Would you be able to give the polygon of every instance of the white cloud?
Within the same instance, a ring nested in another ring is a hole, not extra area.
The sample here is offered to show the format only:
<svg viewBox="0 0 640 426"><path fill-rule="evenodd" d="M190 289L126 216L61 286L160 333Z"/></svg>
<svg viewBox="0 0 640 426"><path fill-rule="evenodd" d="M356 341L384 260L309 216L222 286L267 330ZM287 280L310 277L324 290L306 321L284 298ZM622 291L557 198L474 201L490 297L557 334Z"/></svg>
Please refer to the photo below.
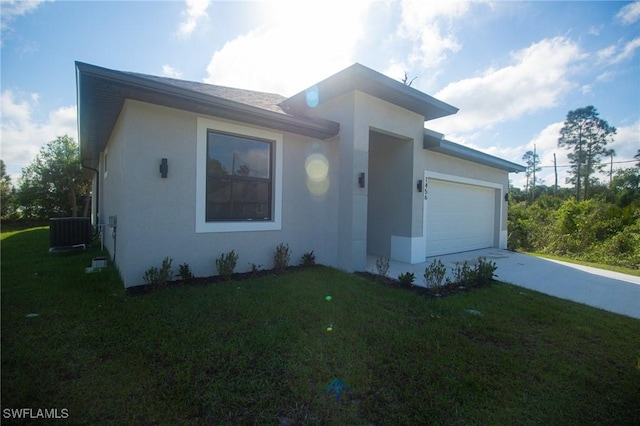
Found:
<svg viewBox="0 0 640 426"><path fill-rule="evenodd" d="M636 49L640 48L640 37L638 37L633 40L629 42L624 46L622 50L616 57L614 61L618 62L632 57Z"/></svg>
<svg viewBox="0 0 640 426"><path fill-rule="evenodd" d="M616 153L616 157L614 157L614 161L619 161L632 160L637 151L640 146L640 120L628 126L618 127L613 143L609 147L615 149ZM631 167L633 163L622 164L623 167Z"/></svg>
<svg viewBox="0 0 640 426"><path fill-rule="evenodd" d="M632 24L636 22L640 19L640 2L636 1L626 5L616 14L616 18L618 18L623 24L628 25Z"/></svg>
<svg viewBox="0 0 640 426"><path fill-rule="evenodd" d="M525 144L520 145L513 147L501 147L475 148L488 153L524 166L523 155L528 151L535 151L539 155L541 170L536 173L536 180L547 186L553 186L555 182L555 174L553 166L555 153L558 176L558 185L566 187L566 182L568 167L560 167L570 164L567 155L570 151L565 148L559 148L557 142L560 135L560 131L565 122L555 122L548 125ZM510 174L511 183L516 187L524 188L526 184L526 177L524 173Z"/></svg>
<svg viewBox="0 0 640 426"><path fill-rule="evenodd" d="M162 72L164 76L172 78L181 78L183 74L182 71L180 71L176 69L169 65L163 65L162 68Z"/></svg>
<svg viewBox="0 0 640 426"><path fill-rule="evenodd" d="M552 39L545 39L517 52L512 53L513 64L502 68L489 70L479 77L470 78L451 83L434 96L461 109L456 115L438 120L434 125L436 130L446 133L451 131L462 132L469 132L479 129L487 129L498 123L518 118L525 114L556 106L564 95L577 85L569 79L574 66L586 57L574 42L563 37L557 37Z"/></svg>
<svg viewBox="0 0 640 426"><path fill-rule="evenodd" d="M594 36L599 36L602 30L603 26L601 25L597 26L591 26L588 31L588 34Z"/></svg>
<svg viewBox="0 0 640 426"><path fill-rule="evenodd" d="M454 36L451 21L466 14L469 8L469 3L465 1L447 1L427 2L419 0L403 0L401 6L401 22L398 27L397 33L399 37L413 41L413 46L409 58L410 63L416 63L425 68L435 68L447 58L447 52L458 52L463 47Z"/></svg>
<svg viewBox="0 0 640 426"><path fill-rule="evenodd" d="M612 80L615 75L615 73L610 71L606 71L596 77L596 81L603 82L605 82L612 81Z"/></svg>
<svg viewBox="0 0 640 426"><path fill-rule="evenodd" d="M38 94L32 94L20 98L10 90L4 90L1 94L1 100L2 112L0 128L1 138L1 156L7 168L7 173L12 176L12 180L15 184L22 168L34 159L40 148L45 144L53 140L58 136L69 135L77 141L77 121L76 106L61 107L51 112L43 122L37 122L33 117L34 110L37 106Z"/></svg>
<svg viewBox="0 0 640 426"><path fill-rule="evenodd" d="M614 56L616 51L616 47L615 45L611 45L598 51L597 56L599 61L602 62L610 60L610 58Z"/></svg>
<svg viewBox="0 0 640 426"><path fill-rule="evenodd" d="M178 36L185 38L189 37L197 27L199 21L208 17L207 10L212 0L185 0L186 8L181 14L183 19L179 25L177 32Z"/></svg>
<svg viewBox="0 0 640 426"><path fill-rule="evenodd" d="M624 60L632 58L635 52L640 46L640 36L622 45L618 44L609 46L600 50L597 52L598 60L601 63L616 64Z"/></svg>
<svg viewBox="0 0 640 426"><path fill-rule="evenodd" d="M337 3L327 2L306 2L294 1L268 3L263 20L263 25L226 43L222 48L214 53L207 68L208 74L204 81L209 83L289 95L296 93L340 70L353 64L357 45L364 35L364 24L370 1L351 1L340 3L339 14L336 10Z"/></svg>
<svg viewBox="0 0 640 426"><path fill-rule="evenodd" d="M45 0L2 0L0 3L0 33L3 37L0 37L0 47L2 44L2 40L7 32L11 31L11 23L18 17L34 11Z"/></svg>

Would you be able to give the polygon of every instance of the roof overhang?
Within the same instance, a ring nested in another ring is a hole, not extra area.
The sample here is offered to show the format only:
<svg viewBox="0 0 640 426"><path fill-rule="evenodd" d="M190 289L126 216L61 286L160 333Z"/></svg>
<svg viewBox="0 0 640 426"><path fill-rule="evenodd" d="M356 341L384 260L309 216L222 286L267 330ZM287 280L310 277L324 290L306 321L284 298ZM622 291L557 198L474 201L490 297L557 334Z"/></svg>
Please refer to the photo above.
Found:
<svg viewBox="0 0 640 426"><path fill-rule="evenodd" d="M168 84L139 75L112 70L84 63L76 62L76 75L78 118L78 130L81 160L88 167L97 167L100 152L104 150L126 98L246 123L315 138L326 139L337 135L339 131L339 124L331 121L317 118L297 117L268 110Z"/></svg>
<svg viewBox="0 0 640 426"><path fill-rule="evenodd" d="M429 150L437 152L465 160L470 161L509 172L523 172L527 169L523 166L479 151L444 139L442 134L426 129L425 128L423 143L423 148Z"/></svg>
<svg viewBox="0 0 640 426"><path fill-rule="evenodd" d="M307 104L307 93L313 91L317 94L318 104L322 103L334 98L353 91L360 91L375 97L396 105L423 116L425 121L446 116L457 113L459 109L411 87L401 83L360 64L356 63L348 68L285 100L280 105L284 111L293 114L304 114L315 107Z"/></svg>

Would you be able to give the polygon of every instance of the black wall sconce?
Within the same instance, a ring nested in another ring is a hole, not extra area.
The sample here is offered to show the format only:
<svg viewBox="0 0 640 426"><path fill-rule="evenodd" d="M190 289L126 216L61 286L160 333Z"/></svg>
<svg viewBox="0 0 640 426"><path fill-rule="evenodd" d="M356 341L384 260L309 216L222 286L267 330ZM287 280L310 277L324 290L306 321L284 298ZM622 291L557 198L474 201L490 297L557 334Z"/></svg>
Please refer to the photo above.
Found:
<svg viewBox="0 0 640 426"><path fill-rule="evenodd" d="M165 158L164 157L161 161L161 163L159 169L162 178L167 178L168 174L168 160Z"/></svg>
<svg viewBox="0 0 640 426"><path fill-rule="evenodd" d="M509 198L509 193L505 193L504 198L505 202L508 202Z"/></svg>
<svg viewBox="0 0 640 426"><path fill-rule="evenodd" d="M364 188L365 186L365 174L366 173L362 172L359 174L358 181L359 187Z"/></svg>
<svg viewBox="0 0 640 426"><path fill-rule="evenodd" d="M418 180L417 183L417 191L419 192L423 192L423 182L422 180Z"/></svg>

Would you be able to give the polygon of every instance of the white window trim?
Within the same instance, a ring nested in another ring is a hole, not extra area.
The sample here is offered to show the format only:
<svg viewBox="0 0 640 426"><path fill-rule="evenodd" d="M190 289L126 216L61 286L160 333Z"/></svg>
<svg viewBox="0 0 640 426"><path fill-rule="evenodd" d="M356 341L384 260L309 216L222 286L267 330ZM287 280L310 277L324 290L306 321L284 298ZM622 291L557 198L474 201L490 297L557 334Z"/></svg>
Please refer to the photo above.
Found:
<svg viewBox="0 0 640 426"><path fill-rule="evenodd" d="M281 230L282 198L283 139L283 134L203 117L197 117L196 182L196 204L195 208L196 222L196 233L229 232L264 231ZM207 148L207 134L208 130L218 131L262 139L273 140L275 144L274 150L273 193L272 197L273 213L271 221L208 222L205 217L206 201L206 170Z"/></svg>

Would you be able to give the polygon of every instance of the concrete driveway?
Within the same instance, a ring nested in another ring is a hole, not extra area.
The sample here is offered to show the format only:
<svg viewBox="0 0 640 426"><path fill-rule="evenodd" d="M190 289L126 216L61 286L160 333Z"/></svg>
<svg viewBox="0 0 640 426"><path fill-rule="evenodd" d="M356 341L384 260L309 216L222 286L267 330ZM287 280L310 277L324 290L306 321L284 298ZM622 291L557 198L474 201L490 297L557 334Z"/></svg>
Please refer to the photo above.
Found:
<svg viewBox="0 0 640 426"><path fill-rule="evenodd" d="M449 277L455 264L467 261L473 266L480 256L497 263L496 275L498 280L510 283L557 297L581 303L609 311L640 319L640 277L557 261L499 249L484 249L429 258L427 262L413 265L391 260L388 276L396 278L400 273L414 272L416 285L424 286L423 276L425 268L435 259L440 259L447 268ZM367 270L377 274L375 257L369 256L367 262Z"/></svg>

